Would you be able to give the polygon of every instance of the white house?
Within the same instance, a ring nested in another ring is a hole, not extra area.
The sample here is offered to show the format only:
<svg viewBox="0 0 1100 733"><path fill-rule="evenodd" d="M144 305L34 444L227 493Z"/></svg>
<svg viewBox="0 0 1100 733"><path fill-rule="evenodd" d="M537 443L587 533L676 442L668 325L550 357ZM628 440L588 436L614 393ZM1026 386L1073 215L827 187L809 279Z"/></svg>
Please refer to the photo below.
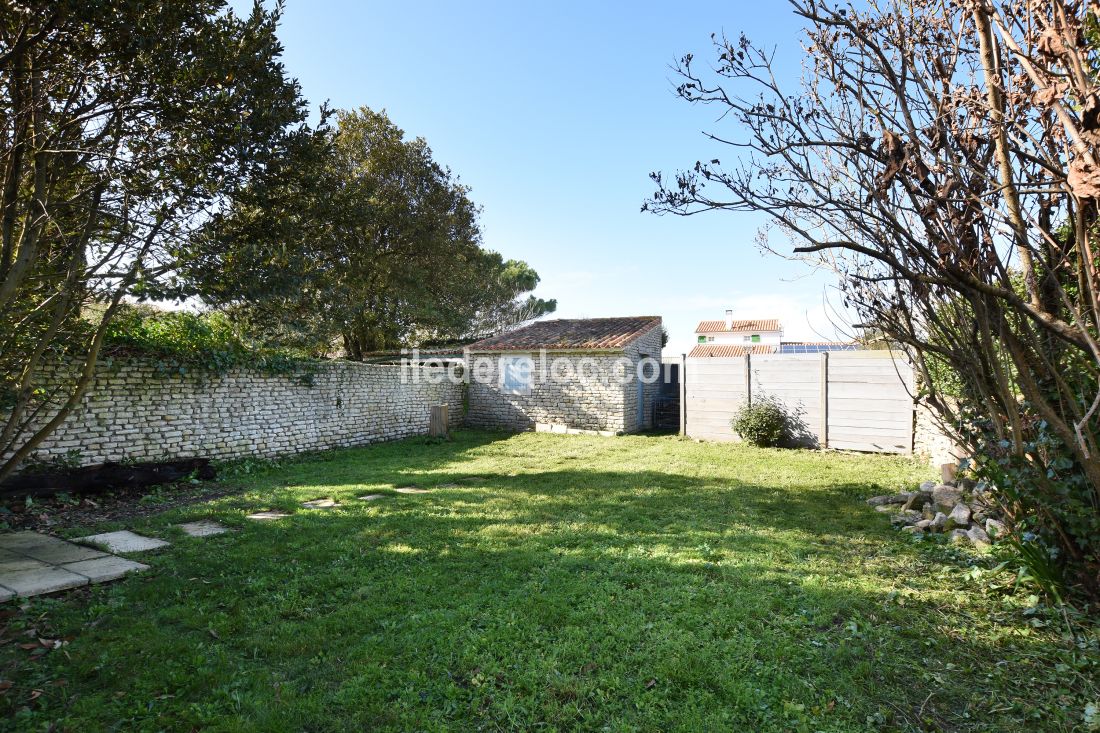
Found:
<svg viewBox="0 0 1100 733"><path fill-rule="evenodd" d="M725 320L709 320L700 322L695 331L698 344L716 344L749 346L758 345L779 347L783 334L782 326L777 319L752 319L734 320L732 310L726 310Z"/></svg>

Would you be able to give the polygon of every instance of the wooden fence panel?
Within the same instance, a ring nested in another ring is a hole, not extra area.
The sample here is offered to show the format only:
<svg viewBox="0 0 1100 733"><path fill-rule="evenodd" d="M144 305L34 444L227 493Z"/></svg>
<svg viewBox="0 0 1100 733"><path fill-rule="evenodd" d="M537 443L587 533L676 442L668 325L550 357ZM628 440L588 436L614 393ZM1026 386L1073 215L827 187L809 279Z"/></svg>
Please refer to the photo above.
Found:
<svg viewBox="0 0 1100 733"><path fill-rule="evenodd" d="M750 360L752 377L752 400L766 396L771 397L784 405L788 413L795 419L799 443L811 447L817 447L823 443L822 382L822 364L823 358L821 354L774 354L770 355L753 355Z"/></svg>
<svg viewBox="0 0 1100 733"><path fill-rule="evenodd" d="M911 365L885 351L830 353L828 375L828 445L832 448L863 451L911 454L913 445L914 400L912 396L914 377Z"/></svg>
<svg viewBox="0 0 1100 733"><path fill-rule="evenodd" d="M729 426L733 414L747 397L747 386L745 358L698 358L686 360L683 374L685 398L685 433L692 438L720 441L729 441L738 439Z"/></svg>
<svg viewBox="0 0 1100 733"><path fill-rule="evenodd" d="M730 425L734 413L746 400L768 395L783 403L802 424L802 442L807 445L826 445L831 448L909 454L913 447L913 370L907 362L895 360L889 352L868 351L821 354L774 354L732 358L686 358L683 371L683 432L691 438L721 441L738 441Z"/></svg>

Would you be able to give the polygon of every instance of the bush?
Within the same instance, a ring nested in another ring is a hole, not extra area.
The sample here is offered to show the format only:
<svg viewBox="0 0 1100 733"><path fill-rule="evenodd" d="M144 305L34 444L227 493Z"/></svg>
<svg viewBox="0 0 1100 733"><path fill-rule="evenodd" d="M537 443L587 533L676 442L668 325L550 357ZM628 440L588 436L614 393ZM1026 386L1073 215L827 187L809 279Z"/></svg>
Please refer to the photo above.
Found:
<svg viewBox="0 0 1100 733"><path fill-rule="evenodd" d="M772 397L764 397L740 406L731 422L731 427L744 440L759 447L774 447L789 443L792 439L791 420L784 406Z"/></svg>
<svg viewBox="0 0 1100 733"><path fill-rule="evenodd" d="M234 368L253 368L270 375L286 376L295 375L309 381L314 367L312 361L293 351L266 348L247 339L227 315L216 311L198 314L184 311L167 311L143 305L128 305L120 310L108 327L105 340L105 356L138 355L154 359L162 372L183 374L194 373L223 374Z"/></svg>

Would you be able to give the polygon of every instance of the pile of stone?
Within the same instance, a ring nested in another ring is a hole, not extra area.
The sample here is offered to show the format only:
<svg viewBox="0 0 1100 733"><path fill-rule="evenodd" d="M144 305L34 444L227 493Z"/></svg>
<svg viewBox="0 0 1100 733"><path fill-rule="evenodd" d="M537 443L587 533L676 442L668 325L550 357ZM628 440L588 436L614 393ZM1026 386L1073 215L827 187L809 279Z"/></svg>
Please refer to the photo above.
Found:
<svg viewBox="0 0 1100 733"><path fill-rule="evenodd" d="M996 511L993 499L982 486L966 479L936 484L932 481L923 482L916 491L872 497L866 501L878 511L890 514L892 523L906 532L920 534L931 533L944 534L953 542L969 542L976 546L988 546L992 540L1005 535L1006 525L994 516Z"/></svg>

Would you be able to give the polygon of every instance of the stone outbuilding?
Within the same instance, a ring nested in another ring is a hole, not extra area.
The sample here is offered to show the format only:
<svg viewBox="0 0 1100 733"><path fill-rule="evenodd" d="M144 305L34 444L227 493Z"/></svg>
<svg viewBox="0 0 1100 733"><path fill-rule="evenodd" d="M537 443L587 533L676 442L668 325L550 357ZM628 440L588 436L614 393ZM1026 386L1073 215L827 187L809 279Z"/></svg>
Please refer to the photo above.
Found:
<svg viewBox="0 0 1100 733"><path fill-rule="evenodd" d="M467 424L476 427L513 430L542 430L556 432L594 431L605 433L635 432L652 426L654 403L664 377L660 361L665 333L659 316L551 320L539 322L470 344L465 351L469 380Z"/></svg>

